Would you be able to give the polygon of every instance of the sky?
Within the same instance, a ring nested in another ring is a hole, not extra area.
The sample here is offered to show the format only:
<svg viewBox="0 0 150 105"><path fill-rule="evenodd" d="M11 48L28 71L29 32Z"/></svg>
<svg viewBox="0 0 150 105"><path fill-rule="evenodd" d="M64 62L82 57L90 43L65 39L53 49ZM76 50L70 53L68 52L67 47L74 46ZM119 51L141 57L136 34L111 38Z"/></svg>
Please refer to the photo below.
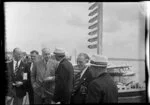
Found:
<svg viewBox="0 0 150 105"><path fill-rule="evenodd" d="M97 53L96 49L90 49L86 46L94 44L87 41L90 37L91 38L95 36L89 36L88 34L91 30L87 29L90 24L87 22L92 18L87 15L91 12L87 9L92 5L87 2L49 2L39 3L33 2L35 3L29 2L31 3L25 2L5 2L5 24L6 36L5 34L6 42L6 46L7 50L12 51L16 47L20 48L28 53L32 50L38 50L41 54L41 49L45 47L49 47L52 53L56 47L63 48L71 55L74 56L76 49L77 54L81 52L89 53L87 54L91 55ZM145 51L144 16L143 9L139 1L137 4L136 2L122 3L117 2L113 3L104 2L103 5L103 55L113 58L127 58L144 59L145 55Z"/></svg>

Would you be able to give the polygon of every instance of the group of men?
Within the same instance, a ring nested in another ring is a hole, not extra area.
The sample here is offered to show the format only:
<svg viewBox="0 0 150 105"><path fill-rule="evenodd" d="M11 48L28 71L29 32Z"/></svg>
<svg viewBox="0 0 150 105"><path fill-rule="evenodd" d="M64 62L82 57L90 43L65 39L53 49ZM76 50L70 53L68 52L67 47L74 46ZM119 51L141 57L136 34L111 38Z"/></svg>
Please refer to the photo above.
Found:
<svg viewBox="0 0 150 105"><path fill-rule="evenodd" d="M15 48L13 51L13 60L7 63L7 69L8 87L6 97L6 104L9 105L13 99L13 105L23 105L23 99L28 92L29 100L29 104L33 105L34 104L69 104L73 103L77 104L92 103L118 103L118 90L116 85L107 72L107 65L108 61L106 57L101 55L94 55L90 58L86 53L80 53L77 58L77 65L73 66L71 62L67 59L66 54L64 50L60 48L56 48L53 53L54 55L52 58L51 55L50 49L46 48L42 49L42 59L37 59L39 54L38 51L34 50L30 52L32 62L25 63L22 59L22 52L20 48Z"/></svg>

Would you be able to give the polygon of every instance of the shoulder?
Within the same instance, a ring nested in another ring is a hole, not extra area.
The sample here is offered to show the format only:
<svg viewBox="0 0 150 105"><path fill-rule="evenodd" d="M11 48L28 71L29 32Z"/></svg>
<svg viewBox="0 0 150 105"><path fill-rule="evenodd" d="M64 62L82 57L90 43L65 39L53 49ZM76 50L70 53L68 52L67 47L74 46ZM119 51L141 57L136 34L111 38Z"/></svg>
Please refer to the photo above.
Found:
<svg viewBox="0 0 150 105"><path fill-rule="evenodd" d="M70 62L66 59L64 59L61 63L65 65L69 65L70 66L71 65L72 66L71 62Z"/></svg>
<svg viewBox="0 0 150 105"><path fill-rule="evenodd" d="M73 70L73 65L72 65L70 61L69 63L69 61L65 59L61 64L66 68L72 68Z"/></svg>
<svg viewBox="0 0 150 105"><path fill-rule="evenodd" d="M111 86L112 82L114 81L109 78L112 78L108 75L106 74L102 76L101 76L98 78L94 80L97 85L98 83L99 87L103 87L104 88L110 86Z"/></svg>
<svg viewBox="0 0 150 105"><path fill-rule="evenodd" d="M102 78L99 80L104 81L109 81L113 82L113 80L111 76L107 73L103 76L99 78Z"/></svg>
<svg viewBox="0 0 150 105"><path fill-rule="evenodd" d="M65 69L62 71L64 71L68 72L73 73L74 70L72 65L69 61L65 60L64 59L61 63L60 61L59 68Z"/></svg>
<svg viewBox="0 0 150 105"><path fill-rule="evenodd" d="M106 81L102 78L104 77L100 77L98 78L97 78L92 81L92 85L97 87L100 88L105 87L106 83Z"/></svg>

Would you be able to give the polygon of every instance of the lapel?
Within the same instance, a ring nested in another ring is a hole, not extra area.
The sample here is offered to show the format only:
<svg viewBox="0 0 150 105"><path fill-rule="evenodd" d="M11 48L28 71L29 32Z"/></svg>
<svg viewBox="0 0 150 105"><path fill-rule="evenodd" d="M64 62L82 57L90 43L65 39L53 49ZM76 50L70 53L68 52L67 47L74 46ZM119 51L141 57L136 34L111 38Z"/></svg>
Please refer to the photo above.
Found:
<svg viewBox="0 0 150 105"><path fill-rule="evenodd" d="M80 80L78 85L77 90L80 88L81 84L83 84L87 79L88 74L89 72L89 68L88 70L89 66L86 71L84 73Z"/></svg>
<svg viewBox="0 0 150 105"><path fill-rule="evenodd" d="M81 82L81 83L85 81L87 79L88 73L88 68L87 68L80 80Z"/></svg>
<svg viewBox="0 0 150 105"><path fill-rule="evenodd" d="M20 64L18 68L20 69L23 65L23 63L24 62L20 61Z"/></svg>
<svg viewBox="0 0 150 105"><path fill-rule="evenodd" d="M17 71L16 72L16 73L21 72L22 72L22 71L24 68L24 63L21 61Z"/></svg>

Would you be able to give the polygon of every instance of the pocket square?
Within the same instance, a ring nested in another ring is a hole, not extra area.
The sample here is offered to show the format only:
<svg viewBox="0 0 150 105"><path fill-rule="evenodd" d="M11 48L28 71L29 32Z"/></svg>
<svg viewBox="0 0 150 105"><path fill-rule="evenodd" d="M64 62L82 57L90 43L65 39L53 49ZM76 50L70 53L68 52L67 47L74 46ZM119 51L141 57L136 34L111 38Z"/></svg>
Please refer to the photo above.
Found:
<svg viewBox="0 0 150 105"><path fill-rule="evenodd" d="M27 73L23 73L23 80L27 80Z"/></svg>

